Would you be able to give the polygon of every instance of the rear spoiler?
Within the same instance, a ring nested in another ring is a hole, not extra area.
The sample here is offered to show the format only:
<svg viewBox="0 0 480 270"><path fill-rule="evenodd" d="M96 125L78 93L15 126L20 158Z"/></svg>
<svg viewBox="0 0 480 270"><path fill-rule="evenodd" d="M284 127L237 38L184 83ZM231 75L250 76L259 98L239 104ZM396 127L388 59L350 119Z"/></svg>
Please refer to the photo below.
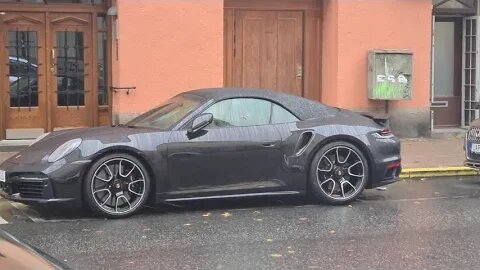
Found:
<svg viewBox="0 0 480 270"><path fill-rule="evenodd" d="M364 112L360 112L360 114L366 117L371 119L376 123L382 126L386 126L387 123L389 118L389 115L385 113Z"/></svg>

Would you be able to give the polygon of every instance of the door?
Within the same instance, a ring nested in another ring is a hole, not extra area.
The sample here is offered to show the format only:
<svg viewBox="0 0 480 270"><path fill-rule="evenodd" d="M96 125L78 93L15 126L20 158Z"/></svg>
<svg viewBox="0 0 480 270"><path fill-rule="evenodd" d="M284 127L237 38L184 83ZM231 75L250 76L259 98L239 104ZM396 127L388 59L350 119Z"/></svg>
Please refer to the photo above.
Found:
<svg viewBox="0 0 480 270"><path fill-rule="evenodd" d="M71 16L67 14L55 14L52 16L50 33L52 47L51 52L50 73L49 82L50 111L52 114L50 118L53 129L59 129L77 127L88 127L92 125L93 119L93 100L92 91L93 87L92 72L92 56L91 39L91 14L75 14L75 16Z"/></svg>
<svg viewBox="0 0 480 270"><path fill-rule="evenodd" d="M433 96L432 109L434 112L434 128L449 127L459 127L461 124L461 111L462 67L462 41L461 37L462 33L462 20L458 18L445 18L437 17L434 26L433 57L434 57L433 72Z"/></svg>
<svg viewBox="0 0 480 270"><path fill-rule="evenodd" d="M4 116L4 127L6 131L7 138L16 136L20 138L28 133L42 134L46 126L47 102L47 97L45 63L45 53L44 49L46 44L45 37L44 18L44 14L31 13L27 17L17 13L7 13L3 19L3 26L1 40L5 47L0 48L0 73L2 85L0 89L1 93Z"/></svg>
<svg viewBox="0 0 480 270"><path fill-rule="evenodd" d="M303 95L303 13L300 11L259 11L235 10L234 37L234 56L233 79L234 86L241 87L262 88L276 90L297 95Z"/></svg>
<svg viewBox="0 0 480 270"><path fill-rule="evenodd" d="M169 141L168 158L169 177L171 185L170 193L180 197L197 196L227 195L243 193L281 190L285 188L282 179L278 179L278 174L282 167L281 138L280 134L274 126L270 125L272 105L269 101L254 99L230 99L214 104L204 112L213 114L214 122L204 130L193 137L187 136L186 130L174 131Z"/></svg>
<svg viewBox="0 0 480 270"><path fill-rule="evenodd" d="M107 94L105 65L106 55L106 24L104 15L94 13L28 12L6 12L0 19L0 97L0 139L33 139L44 133L59 129L94 126L100 121L99 105L102 109L103 119L109 108ZM98 98L93 98L98 92Z"/></svg>
<svg viewBox="0 0 480 270"><path fill-rule="evenodd" d="M464 18L463 45L463 79L462 86L463 84L462 99L463 103L462 106L463 110L462 117L462 123L464 127L469 126L471 122L479 117L479 112L476 106L480 98L477 85L478 83L477 79L479 75L478 70L478 54L479 46L477 37L479 33L479 30L477 26L477 16Z"/></svg>

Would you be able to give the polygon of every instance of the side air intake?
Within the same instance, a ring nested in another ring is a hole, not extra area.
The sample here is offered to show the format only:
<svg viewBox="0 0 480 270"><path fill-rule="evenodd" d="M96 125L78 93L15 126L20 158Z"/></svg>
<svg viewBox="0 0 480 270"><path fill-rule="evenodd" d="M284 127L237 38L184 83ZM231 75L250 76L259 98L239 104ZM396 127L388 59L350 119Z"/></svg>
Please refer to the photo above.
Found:
<svg viewBox="0 0 480 270"><path fill-rule="evenodd" d="M300 155L303 153L313 139L313 132L310 131L306 131L301 134L296 145L295 150L295 155L299 156Z"/></svg>

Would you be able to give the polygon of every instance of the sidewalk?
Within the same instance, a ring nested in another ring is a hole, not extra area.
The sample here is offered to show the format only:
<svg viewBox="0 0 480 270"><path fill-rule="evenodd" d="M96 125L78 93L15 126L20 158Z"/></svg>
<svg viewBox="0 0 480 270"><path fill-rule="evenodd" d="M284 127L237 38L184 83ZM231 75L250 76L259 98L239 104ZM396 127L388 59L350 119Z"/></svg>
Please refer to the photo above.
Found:
<svg viewBox="0 0 480 270"><path fill-rule="evenodd" d="M439 139L430 138L402 139L402 150L401 148L403 170L401 176L403 178L420 178L444 176L466 176L479 175L478 171L463 166L465 155L463 148L464 140L463 136L453 136Z"/></svg>
<svg viewBox="0 0 480 270"><path fill-rule="evenodd" d="M438 176L449 176L472 175L478 175L476 171L463 167L465 156L463 148L463 137L449 137L440 139L428 138L402 139L402 150L401 148L403 170L402 177L407 178L431 177ZM0 163L15 153L12 149L7 149L4 153L0 147Z"/></svg>

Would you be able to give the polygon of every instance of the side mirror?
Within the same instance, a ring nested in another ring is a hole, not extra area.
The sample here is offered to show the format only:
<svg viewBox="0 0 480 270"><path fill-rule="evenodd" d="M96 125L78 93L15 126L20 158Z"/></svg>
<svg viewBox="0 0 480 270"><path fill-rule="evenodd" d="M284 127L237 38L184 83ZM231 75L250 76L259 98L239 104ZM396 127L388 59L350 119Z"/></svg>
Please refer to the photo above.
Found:
<svg viewBox="0 0 480 270"><path fill-rule="evenodd" d="M201 114L195 117L192 123L192 125L190 128L189 127L188 134L194 134L203 129L207 126L213 122L213 115L210 113L204 113L206 114Z"/></svg>

